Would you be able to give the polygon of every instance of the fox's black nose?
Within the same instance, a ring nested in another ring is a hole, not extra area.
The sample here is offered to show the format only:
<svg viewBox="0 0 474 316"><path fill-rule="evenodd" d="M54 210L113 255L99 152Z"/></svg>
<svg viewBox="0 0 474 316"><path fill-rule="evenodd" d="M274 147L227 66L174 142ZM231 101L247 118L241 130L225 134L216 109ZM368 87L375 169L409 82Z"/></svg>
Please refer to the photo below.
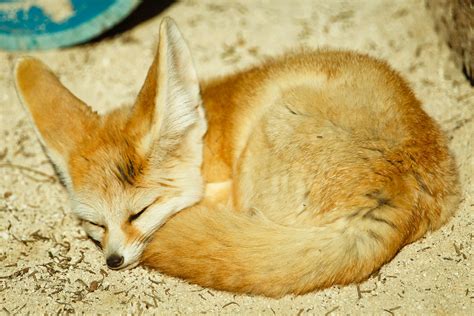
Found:
<svg viewBox="0 0 474 316"><path fill-rule="evenodd" d="M116 254L112 254L106 259L106 263L109 268L114 269L115 269L119 267L123 264L124 260L124 257Z"/></svg>

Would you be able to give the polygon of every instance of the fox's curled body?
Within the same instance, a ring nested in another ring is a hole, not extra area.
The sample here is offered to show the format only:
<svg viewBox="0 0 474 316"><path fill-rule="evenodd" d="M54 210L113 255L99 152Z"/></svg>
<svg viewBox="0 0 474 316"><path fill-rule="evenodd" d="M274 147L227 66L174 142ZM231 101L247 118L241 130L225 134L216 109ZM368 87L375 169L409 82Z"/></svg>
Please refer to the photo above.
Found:
<svg viewBox="0 0 474 316"><path fill-rule="evenodd" d="M209 126L206 136L203 172L206 183L232 179L232 207L197 206L181 212L156 232L154 238L145 251L144 263L172 275L179 276L199 284L226 290L277 296L288 293L303 293L332 285L361 281L393 257L402 246L419 238L428 230L438 228L456 208L456 174L443 137L435 123L427 116L405 82L383 62L349 52L320 51L290 55L203 86L202 92Z"/></svg>
<svg viewBox="0 0 474 316"><path fill-rule="evenodd" d="M404 246L443 224L455 210L459 199L457 173L445 139L438 126L424 111L405 81L382 61L351 52L320 50L294 53L270 60L250 69L200 85L204 112L200 106L201 99L185 98L180 94L195 78L181 69L187 50L179 45L179 34L171 21L162 24L159 52L133 109L120 109L101 119L84 108L76 112L85 118L79 128L94 129L90 138L71 141L72 145L58 144L47 132L52 118L43 118L27 93L38 90L31 81L24 83L33 71L47 71L35 61L27 60L18 63L16 75L19 93L30 112L53 161L59 165L74 200L100 210L94 220L84 214L95 211L76 204L78 216L105 227L98 239L103 243L107 256L122 251L126 257L127 246L114 246L118 242L141 250L133 259L168 274L205 286L228 291L252 293L276 297L288 294L300 294L337 284L362 281L392 258ZM190 105L179 117L169 118L172 107L158 102ZM108 183L96 197L90 197L95 181ZM150 200L130 207L128 202L111 202L118 199ZM184 83L175 92L162 96L164 88L171 90L181 79ZM160 191L138 192L153 185L160 187ZM148 132L157 123L160 131L150 136ZM119 170L97 179L97 171L106 174L111 169ZM170 210L156 217L165 203ZM111 184L107 177L116 177L119 184ZM146 226L144 222L154 220L159 224ZM148 216L143 223L133 217ZM170 47L179 47L164 58ZM121 212L111 208L129 208ZM64 101L64 96L53 101Z"/></svg>

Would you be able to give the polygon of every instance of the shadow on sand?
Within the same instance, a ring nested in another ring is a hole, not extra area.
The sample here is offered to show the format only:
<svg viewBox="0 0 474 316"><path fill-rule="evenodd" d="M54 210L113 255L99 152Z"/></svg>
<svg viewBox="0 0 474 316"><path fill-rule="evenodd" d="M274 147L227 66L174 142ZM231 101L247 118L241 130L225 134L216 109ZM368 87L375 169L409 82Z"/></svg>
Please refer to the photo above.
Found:
<svg viewBox="0 0 474 316"><path fill-rule="evenodd" d="M173 0L143 0L137 7L128 17L118 24L109 30L100 35L83 44L92 43L96 43L106 39L114 37L129 30L142 23L154 17L162 12L170 6L176 1Z"/></svg>

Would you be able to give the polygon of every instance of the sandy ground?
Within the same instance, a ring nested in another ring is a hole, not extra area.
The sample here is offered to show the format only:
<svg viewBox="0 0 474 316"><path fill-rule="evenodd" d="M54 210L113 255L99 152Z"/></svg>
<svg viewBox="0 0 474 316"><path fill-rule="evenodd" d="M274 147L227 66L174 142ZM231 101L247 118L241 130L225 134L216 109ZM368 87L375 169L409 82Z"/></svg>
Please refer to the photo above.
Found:
<svg viewBox="0 0 474 316"><path fill-rule="evenodd" d="M300 315L309 314L396 314L445 314L472 315L474 294L473 259L473 178L474 92L452 61L448 47L440 41L433 28L433 22L422 1L405 0L329 1L278 0L270 1L203 0L181 2L172 6L162 14L115 38L66 50L35 53L58 73L63 81L74 93L101 112L132 102L142 82L156 45L158 25L164 15L172 16L179 24L190 45L200 77L205 78L239 69L268 55L274 55L301 45L313 47L328 46L362 51L387 60L408 79L429 114L437 120L449 136L451 148L457 158L464 196L456 216L442 229L405 248L377 274L362 284L333 288L298 297L287 297L278 300L226 293L205 289L141 268L118 272L107 270L101 253L84 236L70 210L65 191L58 182L19 104L11 79L11 70L16 54L0 53L0 314L91 313L224 314Z"/></svg>

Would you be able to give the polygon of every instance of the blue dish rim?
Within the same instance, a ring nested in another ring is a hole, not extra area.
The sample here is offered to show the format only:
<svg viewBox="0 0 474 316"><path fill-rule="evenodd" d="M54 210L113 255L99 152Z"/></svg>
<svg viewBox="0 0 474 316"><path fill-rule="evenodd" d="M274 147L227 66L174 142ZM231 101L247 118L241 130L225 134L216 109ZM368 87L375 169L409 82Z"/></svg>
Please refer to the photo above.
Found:
<svg viewBox="0 0 474 316"><path fill-rule="evenodd" d="M116 0L116 2L108 7L101 13L89 20L85 21L77 26L60 32L40 34L17 35L12 35L4 33L0 33L0 48L9 51L45 50L70 46L87 41L103 33L123 20L127 16L137 7L141 0Z"/></svg>

